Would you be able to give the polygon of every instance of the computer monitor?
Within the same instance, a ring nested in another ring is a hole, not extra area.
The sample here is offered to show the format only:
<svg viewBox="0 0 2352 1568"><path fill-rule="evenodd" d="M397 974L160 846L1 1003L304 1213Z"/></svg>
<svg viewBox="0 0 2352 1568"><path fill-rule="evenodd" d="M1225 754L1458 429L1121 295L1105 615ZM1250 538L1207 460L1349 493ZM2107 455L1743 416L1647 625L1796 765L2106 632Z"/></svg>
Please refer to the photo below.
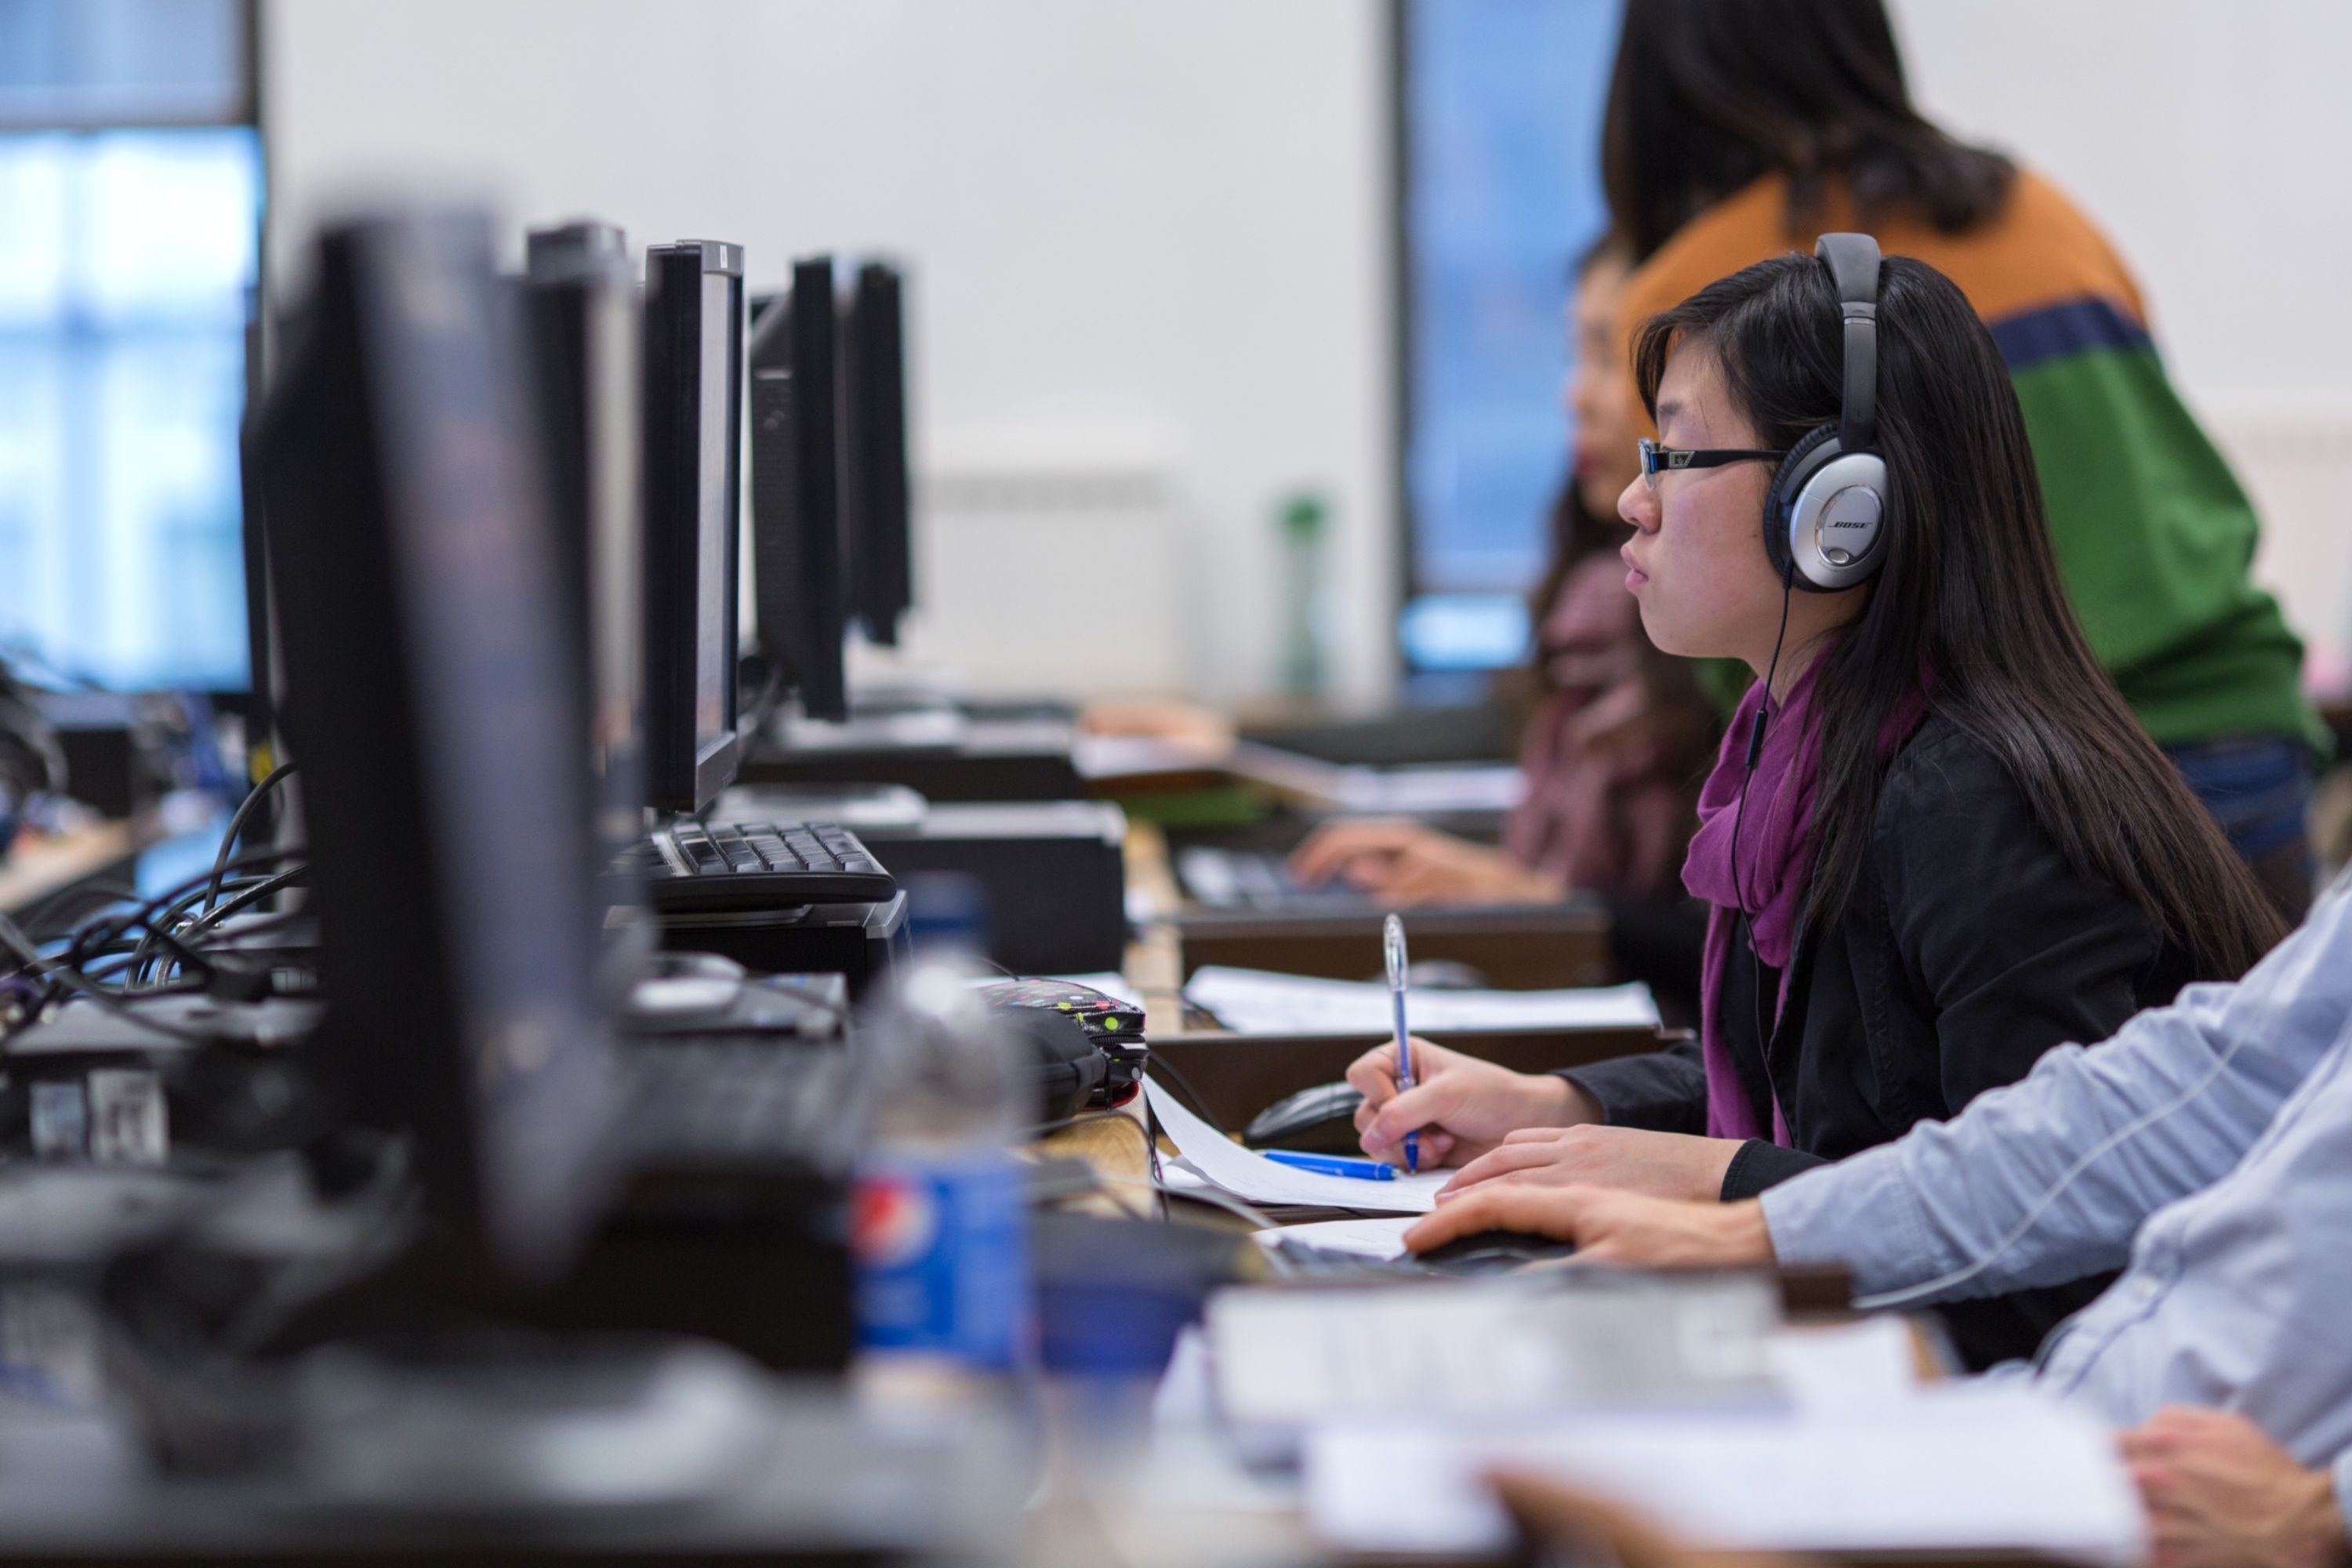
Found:
<svg viewBox="0 0 2352 1568"><path fill-rule="evenodd" d="M690 240L648 247L644 305L644 400L646 742L647 799L659 811L700 812L733 777L739 760L737 679L739 515L743 372L742 247L720 242Z"/></svg>
<svg viewBox="0 0 2352 1568"><path fill-rule="evenodd" d="M583 689L603 863L614 868L644 839L643 718L645 672L644 503L641 487L641 331L636 281L624 232L611 224L579 222L529 232L523 296L540 388L538 424L547 449L551 505L564 607L573 633L575 663L589 675Z"/></svg>
<svg viewBox="0 0 2352 1568"><path fill-rule="evenodd" d="M812 718L839 721L848 718L844 658L847 580L839 497L840 437L837 416L836 311L832 258L821 256L795 262L790 294L771 299L755 319L749 353L751 409L753 555L759 639L764 657L784 684L798 690L803 710Z"/></svg>
<svg viewBox="0 0 2352 1568"><path fill-rule="evenodd" d="M469 215L366 218L328 230L318 244L313 289L256 419L255 450L283 655L282 723L301 787L328 1012L315 1042L316 1058L361 1122L413 1131L427 1202L460 1237L516 1279L546 1279L583 1241L609 1188L614 1063L593 1005L592 820L575 671L550 585L557 570L520 345L499 300L488 221Z"/></svg>
<svg viewBox="0 0 2352 1568"><path fill-rule="evenodd" d="M905 361L904 283L899 270L881 261L861 265L844 323L844 499L849 549L852 610L877 645L897 646L901 616L913 605Z"/></svg>

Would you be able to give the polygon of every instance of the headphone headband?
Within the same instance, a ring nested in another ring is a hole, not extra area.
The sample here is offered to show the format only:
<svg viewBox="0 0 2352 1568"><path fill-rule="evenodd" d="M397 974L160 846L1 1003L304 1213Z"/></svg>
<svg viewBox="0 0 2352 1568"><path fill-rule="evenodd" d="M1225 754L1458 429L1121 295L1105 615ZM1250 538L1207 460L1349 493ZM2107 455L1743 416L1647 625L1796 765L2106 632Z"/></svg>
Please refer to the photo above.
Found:
<svg viewBox="0 0 2352 1568"><path fill-rule="evenodd" d="M1843 378L1839 444L1841 451L1850 454L1871 450L1875 445L1875 318L1881 256L1875 238L1866 234L1837 233L1820 236L1814 255L1826 263L1838 291L1843 328Z"/></svg>

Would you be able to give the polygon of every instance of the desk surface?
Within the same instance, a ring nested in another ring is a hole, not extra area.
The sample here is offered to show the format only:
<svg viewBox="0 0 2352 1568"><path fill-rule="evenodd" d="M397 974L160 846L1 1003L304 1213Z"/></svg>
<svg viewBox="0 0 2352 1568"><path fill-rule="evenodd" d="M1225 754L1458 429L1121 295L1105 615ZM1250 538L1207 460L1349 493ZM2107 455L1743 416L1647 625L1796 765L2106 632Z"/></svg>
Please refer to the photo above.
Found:
<svg viewBox="0 0 2352 1568"><path fill-rule="evenodd" d="M111 868L126 864L148 837L128 821L105 821L59 835L20 838L0 867L0 910L13 917L73 886L101 877Z"/></svg>

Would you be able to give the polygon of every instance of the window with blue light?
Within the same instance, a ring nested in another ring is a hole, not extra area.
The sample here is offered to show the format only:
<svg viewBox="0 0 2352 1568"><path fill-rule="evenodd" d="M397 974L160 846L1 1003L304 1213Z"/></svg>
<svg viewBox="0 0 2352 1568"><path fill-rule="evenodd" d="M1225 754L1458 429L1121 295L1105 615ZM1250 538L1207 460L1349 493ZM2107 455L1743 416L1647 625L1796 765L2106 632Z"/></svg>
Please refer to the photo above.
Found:
<svg viewBox="0 0 2352 1568"><path fill-rule="evenodd" d="M1565 319L1571 263L1607 226L1600 179L1599 132L1618 26L1618 0L1402 0L1400 96L1403 160L1402 264L1407 364L1404 487L1409 541L1407 591L1399 636L1409 672L1494 669L1523 657L1528 633L1525 598L1543 563L1549 508L1565 475L1569 437L1559 392L1568 368Z"/></svg>
<svg viewBox="0 0 2352 1568"><path fill-rule="evenodd" d="M247 8L201 0L0 0L0 650L20 672L45 682L89 682L117 689L240 689L247 684L237 436L246 384L246 331L257 279L263 162L245 76Z"/></svg>

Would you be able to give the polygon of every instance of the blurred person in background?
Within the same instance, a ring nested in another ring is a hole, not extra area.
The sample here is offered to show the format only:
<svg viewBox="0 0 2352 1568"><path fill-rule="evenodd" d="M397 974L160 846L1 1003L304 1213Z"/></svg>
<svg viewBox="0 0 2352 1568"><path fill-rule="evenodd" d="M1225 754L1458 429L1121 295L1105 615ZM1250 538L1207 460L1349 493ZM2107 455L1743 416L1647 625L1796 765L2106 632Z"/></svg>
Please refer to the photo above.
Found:
<svg viewBox="0 0 2352 1568"><path fill-rule="evenodd" d="M1527 712L1519 756L1527 794L1508 816L1500 847L1473 842L1406 819L1371 818L1336 822L1318 831L1292 856L1291 870L1304 882L1342 879L1388 906L1558 902L1572 893L1598 894L1610 907L1620 970L1663 991L1695 994L1705 910L1679 885L1684 854L1696 822L1696 794L1720 725L1688 662L1660 652L1645 636L1617 552L1628 535L1616 500L1639 471L1634 418L1615 320L1630 266L1623 246L1609 236L1580 260L1568 317L1573 353L1562 396L1574 430L1570 471L1551 510L1548 567L1529 596L1533 652L1522 680Z"/></svg>
<svg viewBox="0 0 2352 1568"><path fill-rule="evenodd" d="M1620 298L1615 334L1622 343L1638 323L1756 260L1810 248L1822 231L1870 231L1886 254L1916 257L1955 280L1994 334L2023 407L2064 586L2100 663L2289 920L2308 907L2315 868L2304 833L2313 774L2328 740L2300 689L2301 649L2273 599L2248 576L2259 526L2248 498L2171 384L2153 346L2139 287L2106 237L2049 181L1999 153L1957 141L1914 108L1884 0L1629 0L1602 127L1603 181L1612 218L1635 267ZM1727 708L1748 685L1748 672L1711 668L1701 675Z"/></svg>

